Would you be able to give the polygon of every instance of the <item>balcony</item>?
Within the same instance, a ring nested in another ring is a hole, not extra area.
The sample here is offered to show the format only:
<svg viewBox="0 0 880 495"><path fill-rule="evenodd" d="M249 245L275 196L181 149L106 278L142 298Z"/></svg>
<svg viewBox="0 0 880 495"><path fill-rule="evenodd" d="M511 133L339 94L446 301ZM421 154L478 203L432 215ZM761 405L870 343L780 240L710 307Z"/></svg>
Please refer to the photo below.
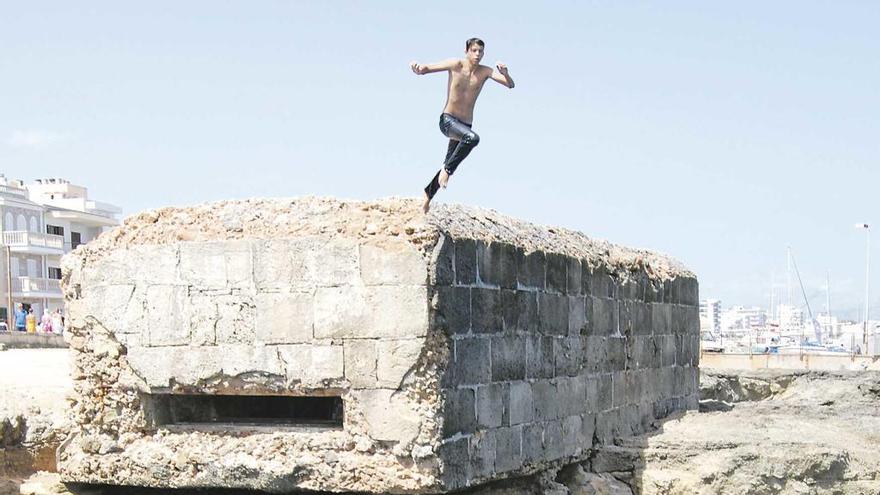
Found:
<svg viewBox="0 0 880 495"><path fill-rule="evenodd" d="M62 298L62 294L60 284L60 280L44 278L24 277L12 277L12 292L14 297L49 298Z"/></svg>
<svg viewBox="0 0 880 495"><path fill-rule="evenodd" d="M3 241L4 245L8 246L12 252L22 253L49 255L60 255L64 254L64 240L63 236L23 231L8 231L3 233Z"/></svg>

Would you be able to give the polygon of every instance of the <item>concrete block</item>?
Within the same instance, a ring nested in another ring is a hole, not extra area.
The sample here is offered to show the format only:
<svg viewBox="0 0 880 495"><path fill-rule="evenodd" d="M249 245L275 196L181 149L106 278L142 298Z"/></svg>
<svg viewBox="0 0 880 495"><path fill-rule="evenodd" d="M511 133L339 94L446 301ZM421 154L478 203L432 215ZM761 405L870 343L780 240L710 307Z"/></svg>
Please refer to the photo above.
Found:
<svg viewBox="0 0 880 495"><path fill-rule="evenodd" d="M617 408L627 404L626 387L627 383L626 378L626 372L622 371L612 372L612 407Z"/></svg>
<svg viewBox="0 0 880 495"><path fill-rule="evenodd" d="M407 286L346 286L320 288L315 292L314 306L315 310L314 331L316 338L421 337L426 334L428 319L428 306L427 291L425 287Z"/></svg>
<svg viewBox="0 0 880 495"><path fill-rule="evenodd" d="M466 338L454 341L454 365L453 384L458 385L471 385L489 383L492 379L490 338Z"/></svg>
<svg viewBox="0 0 880 495"><path fill-rule="evenodd" d="M543 461L545 456L544 452L543 423L530 423L522 425L522 454L524 464L530 464Z"/></svg>
<svg viewBox="0 0 880 495"><path fill-rule="evenodd" d="M600 400L599 395L599 376L595 374L588 375L583 375L579 377L583 382L585 398L585 409L586 413L595 413L599 411L599 404Z"/></svg>
<svg viewBox="0 0 880 495"><path fill-rule="evenodd" d="M534 419L540 421L555 420L558 416L558 405L559 397L558 397L556 384L548 380L539 380L531 383L532 394L534 409Z"/></svg>
<svg viewBox="0 0 880 495"><path fill-rule="evenodd" d="M546 258L544 252L540 251L529 252L531 253L518 252L517 261L517 270L518 286L537 289L544 289L546 285Z"/></svg>
<svg viewBox="0 0 880 495"><path fill-rule="evenodd" d="M477 242L477 262L479 279L481 283L514 290L517 286L517 248L510 244L499 242Z"/></svg>
<svg viewBox="0 0 880 495"><path fill-rule="evenodd" d="M342 345L295 344L274 346L285 368L287 379L291 381L299 381L304 385L317 386L326 381L342 380L344 376L344 350Z"/></svg>
<svg viewBox="0 0 880 495"><path fill-rule="evenodd" d="M602 412L597 415L595 431L595 437L600 445L612 445L615 438L620 437L620 415L618 409L613 409L608 411Z"/></svg>
<svg viewBox="0 0 880 495"><path fill-rule="evenodd" d="M554 338L536 335L525 336L526 356L526 370L527 378L532 379L547 379L552 378L555 374Z"/></svg>
<svg viewBox="0 0 880 495"><path fill-rule="evenodd" d="M476 253L476 242L470 239L454 239L454 245L455 267L455 283L459 285L472 285L476 283L477 258Z"/></svg>
<svg viewBox="0 0 880 495"><path fill-rule="evenodd" d="M615 278L611 276L605 268L600 266L593 269L591 273L591 282L592 294L594 297L607 298L612 298L616 297L616 290L617 290Z"/></svg>
<svg viewBox="0 0 880 495"><path fill-rule="evenodd" d="M569 310L569 326L568 335L575 336L588 335L590 332L587 318L585 297L581 296L569 296L569 300L568 304Z"/></svg>
<svg viewBox="0 0 880 495"><path fill-rule="evenodd" d="M360 267L360 275L365 285L425 285L428 277L427 264L422 254L411 244L402 240L397 243L378 245L363 244L359 245Z"/></svg>
<svg viewBox="0 0 880 495"><path fill-rule="evenodd" d="M441 460L441 482L447 490L452 490L466 486L472 476L472 464L469 453L469 437L457 438L459 439L445 441L439 448L438 454Z"/></svg>
<svg viewBox="0 0 880 495"><path fill-rule="evenodd" d="M449 335L457 335L470 333L471 327L470 317L471 313L470 288L464 287L439 287L437 290L437 311L441 320L441 324L446 330Z"/></svg>
<svg viewBox="0 0 880 495"><path fill-rule="evenodd" d="M561 377L568 377L577 375L581 370L583 364L584 354L583 341L579 335L574 337L563 337L554 339L555 375Z"/></svg>
<svg viewBox="0 0 880 495"><path fill-rule="evenodd" d="M377 359L376 340L354 340L348 339L343 342L344 366L344 373L345 377L351 384L351 388L372 388L376 387L377 379Z"/></svg>
<svg viewBox="0 0 880 495"><path fill-rule="evenodd" d="M547 267L547 291L562 294L566 294L568 284L567 279L568 257L557 253L546 253Z"/></svg>
<svg viewBox="0 0 880 495"><path fill-rule="evenodd" d="M558 378L556 382L558 409L557 413L558 417L563 418L569 416L579 415L585 413L587 404L586 399L586 389L584 381L582 377L579 376L575 377L570 377Z"/></svg>
<svg viewBox="0 0 880 495"><path fill-rule="evenodd" d="M471 290L471 325L474 333L499 333L503 331L503 317L501 291L497 289L475 288Z"/></svg>
<svg viewBox="0 0 880 495"><path fill-rule="evenodd" d="M603 373L597 376L597 398L598 396L597 407L600 412L611 410L613 406L613 373Z"/></svg>
<svg viewBox="0 0 880 495"><path fill-rule="evenodd" d="M376 372L378 386L384 388L399 389L404 378L417 363L421 352L424 347L424 338L412 338L407 339L381 340L376 342L377 362Z"/></svg>
<svg viewBox="0 0 880 495"><path fill-rule="evenodd" d="M582 277L583 271L580 260L576 258L568 257L567 276L567 288L566 292L571 296L577 296L583 294L583 286Z"/></svg>
<svg viewBox="0 0 880 495"><path fill-rule="evenodd" d="M496 457L495 466L496 472L501 473L516 470L522 466L522 453L521 449L522 439L522 426L518 425L516 426L499 428L495 430L496 444Z"/></svg>
<svg viewBox="0 0 880 495"><path fill-rule="evenodd" d="M670 305L663 303L654 303L651 310L652 320L652 330L654 335L665 335L672 334L672 310Z"/></svg>
<svg viewBox="0 0 880 495"><path fill-rule="evenodd" d="M525 291L502 290L502 307L504 330L509 333L525 332L534 333L538 332L538 305L536 293Z"/></svg>
<svg viewBox="0 0 880 495"><path fill-rule="evenodd" d="M179 248L175 245L136 245L120 252L124 260L122 264L122 272L116 271L111 273L120 279L110 281L110 284L120 284L133 283L137 285L177 285L182 283L179 277L177 267L180 257Z"/></svg>
<svg viewBox="0 0 880 495"><path fill-rule="evenodd" d="M219 317L218 309L215 300L215 296L203 295L191 295L185 302L185 311L187 315L191 335L190 340L190 345L201 346L214 346L217 342L217 337L216 330Z"/></svg>
<svg viewBox="0 0 880 495"><path fill-rule="evenodd" d="M367 428L367 434L375 440L408 444L414 440L418 434L421 422L405 395L392 390L384 389L365 389L351 392L352 397L363 413Z"/></svg>
<svg viewBox="0 0 880 495"><path fill-rule="evenodd" d="M254 297L256 325L256 342L273 344L278 343L307 343L313 339L313 326L314 312L313 297L311 293L259 293Z"/></svg>
<svg viewBox="0 0 880 495"><path fill-rule="evenodd" d="M492 381L502 381L521 380L525 379L526 373L526 338L521 336L505 336L493 337L491 341L491 355Z"/></svg>
<svg viewBox="0 0 880 495"><path fill-rule="evenodd" d="M525 423L529 423L533 421L535 412L531 386L528 382L522 381L510 382L506 390L509 395L508 402L509 406L509 425L513 425Z"/></svg>
<svg viewBox="0 0 880 495"><path fill-rule="evenodd" d="M252 243L248 241L236 241L228 240L213 242L184 242L179 244L179 276L182 283L205 289L221 289L229 287L236 287L240 288L253 286L253 260Z"/></svg>
<svg viewBox="0 0 880 495"><path fill-rule="evenodd" d="M583 337L584 345L584 361L581 369L588 373L595 373L606 370L607 366L606 357L606 343L607 337L591 336Z"/></svg>
<svg viewBox="0 0 880 495"><path fill-rule="evenodd" d="M480 431L470 437L469 438L470 461L472 466L472 473L475 478L488 478L493 476L495 472L496 450L497 450L495 432L491 431Z"/></svg>
<svg viewBox="0 0 880 495"><path fill-rule="evenodd" d="M73 320L80 320L74 325L79 326L85 325L83 318L91 317L97 320L106 328L116 333L139 333L145 331L148 322L145 311L146 295L146 287L140 287L136 289L134 285L127 284L123 285L106 285L89 287L84 289L80 299L67 301L68 317Z"/></svg>
<svg viewBox="0 0 880 495"><path fill-rule="evenodd" d="M585 441L583 437L583 417L579 415L574 416L567 416L562 419L562 430L563 452L563 456L572 456L579 455L582 451L582 446Z"/></svg>
<svg viewBox="0 0 880 495"><path fill-rule="evenodd" d="M610 299L591 297L592 306L592 323L591 330L594 335L604 336L617 335L620 331L619 325L618 304L616 300Z"/></svg>
<svg viewBox="0 0 880 495"><path fill-rule="evenodd" d="M148 341L150 346L169 346L190 344L190 331L188 318L184 311L188 292L187 288L183 286L155 285L147 288L146 293L146 318L150 323L148 327L149 331Z"/></svg>
<svg viewBox="0 0 880 495"><path fill-rule="evenodd" d="M444 390L444 413L443 436L445 439L451 437L459 433L464 434L470 434L476 431L477 423L476 414L475 393L473 389L467 388L454 389Z"/></svg>
<svg viewBox="0 0 880 495"><path fill-rule="evenodd" d="M255 342L256 335L255 318L255 305L252 298L239 296L216 296L214 299L217 305L216 339L218 343L239 344L250 344Z"/></svg>
<svg viewBox="0 0 880 495"><path fill-rule="evenodd" d="M538 303L539 325L540 332L545 335L563 336L568 334L569 324L569 317L568 298L563 295L544 293L538 293Z"/></svg>
<svg viewBox="0 0 880 495"><path fill-rule="evenodd" d="M254 276L257 290L285 290L308 291L318 287L335 287L360 284L361 280L358 260L359 246L353 239L336 239L329 241L325 238L317 236L305 236L292 239L261 241L254 241Z"/></svg>
<svg viewBox="0 0 880 495"><path fill-rule="evenodd" d="M629 341L623 337L610 337L605 340L606 355L605 360L605 369L601 371L621 371L626 369L627 364L626 343Z"/></svg>
<svg viewBox="0 0 880 495"><path fill-rule="evenodd" d="M432 252L431 257L430 266L434 267L433 271L429 273L429 281L432 286L449 286L455 283L454 248L453 240L449 237L441 234L439 239Z"/></svg>
<svg viewBox="0 0 880 495"><path fill-rule="evenodd" d="M647 278L645 274L640 272L629 272L625 278L618 281L618 295L620 299L630 300L644 302L647 282Z"/></svg>
<svg viewBox="0 0 880 495"><path fill-rule="evenodd" d="M650 313L650 305L639 301L628 300L619 303L620 325L620 332L626 336L637 335L652 335L652 317Z"/></svg>
<svg viewBox="0 0 880 495"><path fill-rule="evenodd" d="M544 458L549 461L559 459L564 456L564 446L562 420L549 421L544 423Z"/></svg>
<svg viewBox="0 0 880 495"><path fill-rule="evenodd" d="M502 384L495 384L483 385L476 388L476 404L477 424L479 428L494 428L502 426L502 418L504 411L503 389Z"/></svg>

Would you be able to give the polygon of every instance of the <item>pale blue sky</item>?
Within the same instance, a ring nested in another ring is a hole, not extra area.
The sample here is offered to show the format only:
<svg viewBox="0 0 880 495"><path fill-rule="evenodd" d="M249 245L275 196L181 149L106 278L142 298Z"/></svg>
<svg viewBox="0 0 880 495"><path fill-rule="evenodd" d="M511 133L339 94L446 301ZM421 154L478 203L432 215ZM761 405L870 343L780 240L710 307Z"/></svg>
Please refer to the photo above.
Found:
<svg viewBox="0 0 880 495"><path fill-rule="evenodd" d="M824 272L831 270L833 309L858 311L863 297L864 237L852 224L879 219L877 194L880 148L880 35L880 2L527 2L123 2L35 2L4 2L0 16L0 172L24 180L59 175L88 186L94 198L122 205L127 214L148 208L233 198L320 195L367 199L392 195L416 196L441 163L446 144L436 125L445 97L445 74L414 76L408 61L430 62L462 54L466 37L479 36L487 42L484 62L506 61L518 86L513 91L489 82L477 105L474 127L483 140L437 200L491 208L539 223L565 226L626 245L652 248L675 256L699 273L702 296L722 298L724 304L768 304L771 273L784 280L786 245L792 245L815 310L824 306ZM880 318L880 276L873 276L872 312Z"/></svg>

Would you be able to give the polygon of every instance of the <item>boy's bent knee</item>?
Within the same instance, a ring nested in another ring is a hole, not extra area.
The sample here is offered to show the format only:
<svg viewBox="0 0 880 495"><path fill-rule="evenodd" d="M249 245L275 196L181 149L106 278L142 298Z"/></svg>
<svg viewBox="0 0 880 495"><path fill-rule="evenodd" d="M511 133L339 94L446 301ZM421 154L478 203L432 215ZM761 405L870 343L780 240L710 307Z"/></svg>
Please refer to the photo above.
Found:
<svg viewBox="0 0 880 495"><path fill-rule="evenodd" d="M480 141L480 137L475 133L471 132L466 134L462 138L462 142L472 147L474 147L478 145Z"/></svg>

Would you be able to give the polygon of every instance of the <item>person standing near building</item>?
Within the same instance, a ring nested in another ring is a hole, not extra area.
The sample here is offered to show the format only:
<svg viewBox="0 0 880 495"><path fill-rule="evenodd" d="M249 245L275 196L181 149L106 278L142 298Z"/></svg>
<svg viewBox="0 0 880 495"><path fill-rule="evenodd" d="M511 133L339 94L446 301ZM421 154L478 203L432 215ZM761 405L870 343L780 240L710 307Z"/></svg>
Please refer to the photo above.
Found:
<svg viewBox="0 0 880 495"><path fill-rule="evenodd" d="M33 313L33 308L29 308L26 317L26 329L27 333L36 333L37 321L36 317Z"/></svg>
<svg viewBox="0 0 880 495"><path fill-rule="evenodd" d="M494 70L488 66L480 65L484 52L485 43L479 37L466 40L466 55L464 59L455 58L432 64L423 65L412 61L410 67L415 74L420 75L443 71L448 72L447 99L439 124L441 132L450 139L444 164L424 190L425 197L423 207L426 214L429 210L431 201L438 190L446 187L449 179L458 166L479 143L479 136L471 129L475 104L485 82L491 79L509 88L514 88L514 82L505 63L497 62Z"/></svg>
<svg viewBox="0 0 880 495"><path fill-rule="evenodd" d="M18 303L16 308L15 315L15 328L17 331L24 332L26 331L26 313L24 310L22 303Z"/></svg>
<svg viewBox="0 0 880 495"><path fill-rule="evenodd" d="M40 322L40 328L41 332L46 333L51 333L53 330L53 324L51 316L49 312L48 308L44 308L42 316Z"/></svg>
<svg viewBox="0 0 880 495"><path fill-rule="evenodd" d="M52 315L52 329L55 334L59 335L63 335L63 320L61 312L61 309L56 309Z"/></svg>

